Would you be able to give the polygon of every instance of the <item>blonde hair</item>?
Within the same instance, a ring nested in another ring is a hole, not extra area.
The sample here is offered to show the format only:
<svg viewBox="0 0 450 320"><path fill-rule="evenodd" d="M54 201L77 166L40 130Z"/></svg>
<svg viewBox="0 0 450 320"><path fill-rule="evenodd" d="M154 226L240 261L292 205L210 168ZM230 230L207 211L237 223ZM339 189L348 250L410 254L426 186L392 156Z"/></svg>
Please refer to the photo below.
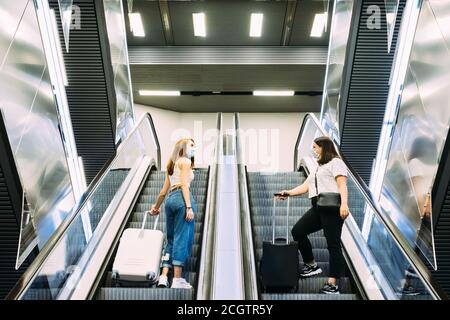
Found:
<svg viewBox="0 0 450 320"><path fill-rule="evenodd" d="M176 142L169 160L166 167L168 175L172 175L173 173L175 164L178 159L184 156L186 156L186 151L188 142L191 141L195 143L193 139L191 138L183 138ZM194 158L191 158L191 168L195 167L194 166Z"/></svg>

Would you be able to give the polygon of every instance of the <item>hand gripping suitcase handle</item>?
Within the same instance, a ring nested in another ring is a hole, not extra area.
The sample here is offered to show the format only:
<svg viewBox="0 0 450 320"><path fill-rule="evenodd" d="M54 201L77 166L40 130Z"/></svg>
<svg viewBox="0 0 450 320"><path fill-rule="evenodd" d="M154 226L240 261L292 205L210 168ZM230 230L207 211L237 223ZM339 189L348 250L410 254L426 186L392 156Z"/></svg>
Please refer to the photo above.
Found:
<svg viewBox="0 0 450 320"><path fill-rule="evenodd" d="M144 230L147 219L148 213L146 212L144 212L144 216L141 228L141 230ZM159 214L158 214L155 221L154 225L153 230L157 230L156 229L159 219Z"/></svg>
<svg viewBox="0 0 450 320"><path fill-rule="evenodd" d="M276 218L275 211L276 198L274 196L273 202L273 206L272 225L272 243L275 244L275 222ZM287 205L286 224L286 244L290 243L289 242L289 213L290 203L289 201L290 197L287 197Z"/></svg>

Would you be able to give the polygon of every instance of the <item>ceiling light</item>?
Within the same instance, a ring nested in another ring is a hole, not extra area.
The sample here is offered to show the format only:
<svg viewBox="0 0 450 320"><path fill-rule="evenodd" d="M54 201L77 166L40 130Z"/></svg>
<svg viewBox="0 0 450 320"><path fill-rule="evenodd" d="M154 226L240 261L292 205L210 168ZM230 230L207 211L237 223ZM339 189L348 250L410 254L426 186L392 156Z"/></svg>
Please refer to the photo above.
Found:
<svg viewBox="0 0 450 320"><path fill-rule="evenodd" d="M129 13L130 27L131 30L134 36L139 37L145 37L145 34L143 25L140 13Z"/></svg>
<svg viewBox="0 0 450 320"><path fill-rule="evenodd" d="M313 25L310 36L313 37L321 37L325 28L325 26L327 22L327 13L322 13L320 14L316 14L314 20Z"/></svg>
<svg viewBox="0 0 450 320"><path fill-rule="evenodd" d="M139 94L142 96L180 96L180 91L172 91L154 90L139 90Z"/></svg>
<svg viewBox="0 0 450 320"><path fill-rule="evenodd" d="M194 35L198 37L206 37L206 33L205 14L203 13L193 13L193 19L194 31Z"/></svg>
<svg viewBox="0 0 450 320"><path fill-rule="evenodd" d="M250 35L250 37L261 37L262 28L263 14L261 13L252 13L251 16Z"/></svg>
<svg viewBox="0 0 450 320"><path fill-rule="evenodd" d="M256 90L258 91L253 91L253 95L256 96L294 96L295 92L295 91L290 90L276 91L261 91Z"/></svg>

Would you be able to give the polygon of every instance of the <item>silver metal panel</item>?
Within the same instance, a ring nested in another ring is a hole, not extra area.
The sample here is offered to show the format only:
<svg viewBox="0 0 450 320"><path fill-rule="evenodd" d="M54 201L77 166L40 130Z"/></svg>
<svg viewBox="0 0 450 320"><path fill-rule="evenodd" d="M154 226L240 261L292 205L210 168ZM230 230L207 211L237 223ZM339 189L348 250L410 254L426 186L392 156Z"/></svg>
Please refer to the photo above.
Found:
<svg viewBox="0 0 450 320"><path fill-rule="evenodd" d="M103 4L104 6L109 44L114 77L114 83L117 105L117 140L121 137L122 141L127 135L134 125L135 120L133 110L133 103L131 85L131 80L129 68L126 32L124 22L124 14L122 8L122 0L104 0Z"/></svg>
<svg viewBox="0 0 450 320"><path fill-rule="evenodd" d="M384 210L388 212L399 228L408 239L412 247L420 249L435 268L434 244L432 232L432 217L423 217L423 208L427 192L431 192L444 144L448 133L450 122L450 53L447 40L450 33L448 29L442 29L449 20L441 15L445 12L450 13L450 2L439 2L438 7L433 7L436 2L424 1L420 14L405 80L399 109L397 122L389 154L381 198ZM440 15L437 20L437 11Z"/></svg>
<svg viewBox="0 0 450 320"><path fill-rule="evenodd" d="M334 137L339 137L339 108L338 108L340 97L343 71L346 58L346 52L351 22L353 4L353 0L337 0L335 4L330 35L329 49L329 53L322 105L322 110L321 121L328 133Z"/></svg>
<svg viewBox="0 0 450 320"><path fill-rule="evenodd" d="M142 46L138 47L129 47L129 54L130 64L230 64L283 64L287 65L298 64L317 64L322 65L326 64L327 51L327 47L242 47L238 46L228 47L192 47L188 46L178 47L149 47Z"/></svg>
<svg viewBox="0 0 450 320"><path fill-rule="evenodd" d="M450 8L448 0L442 1L444 0L429 0L430 7L434 15L439 28L439 30L446 42L447 47L450 51Z"/></svg>
<svg viewBox="0 0 450 320"><path fill-rule="evenodd" d="M33 2L29 1L16 31L11 39L11 45L0 72L0 106L4 114L8 135L23 188L31 209L32 218L30 222L38 236L39 246L42 247L64 218L73 205L74 201L65 154L58 126L58 116L44 54L40 33ZM35 239L27 237L27 243L21 243L21 251L27 251L27 245L33 243Z"/></svg>
<svg viewBox="0 0 450 320"><path fill-rule="evenodd" d="M10 46L23 12L29 0L18 0L16 1L2 1L0 8L0 69L3 64L5 56Z"/></svg>

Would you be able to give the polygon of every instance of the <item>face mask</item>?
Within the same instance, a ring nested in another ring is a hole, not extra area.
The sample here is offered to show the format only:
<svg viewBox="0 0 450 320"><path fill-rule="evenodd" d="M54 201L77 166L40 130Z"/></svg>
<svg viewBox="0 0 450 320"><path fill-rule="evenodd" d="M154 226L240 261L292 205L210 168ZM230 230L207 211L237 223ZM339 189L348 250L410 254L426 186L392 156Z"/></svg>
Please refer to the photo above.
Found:
<svg viewBox="0 0 450 320"><path fill-rule="evenodd" d="M187 157L189 158L193 158L195 155L195 148L188 148L186 152Z"/></svg>

